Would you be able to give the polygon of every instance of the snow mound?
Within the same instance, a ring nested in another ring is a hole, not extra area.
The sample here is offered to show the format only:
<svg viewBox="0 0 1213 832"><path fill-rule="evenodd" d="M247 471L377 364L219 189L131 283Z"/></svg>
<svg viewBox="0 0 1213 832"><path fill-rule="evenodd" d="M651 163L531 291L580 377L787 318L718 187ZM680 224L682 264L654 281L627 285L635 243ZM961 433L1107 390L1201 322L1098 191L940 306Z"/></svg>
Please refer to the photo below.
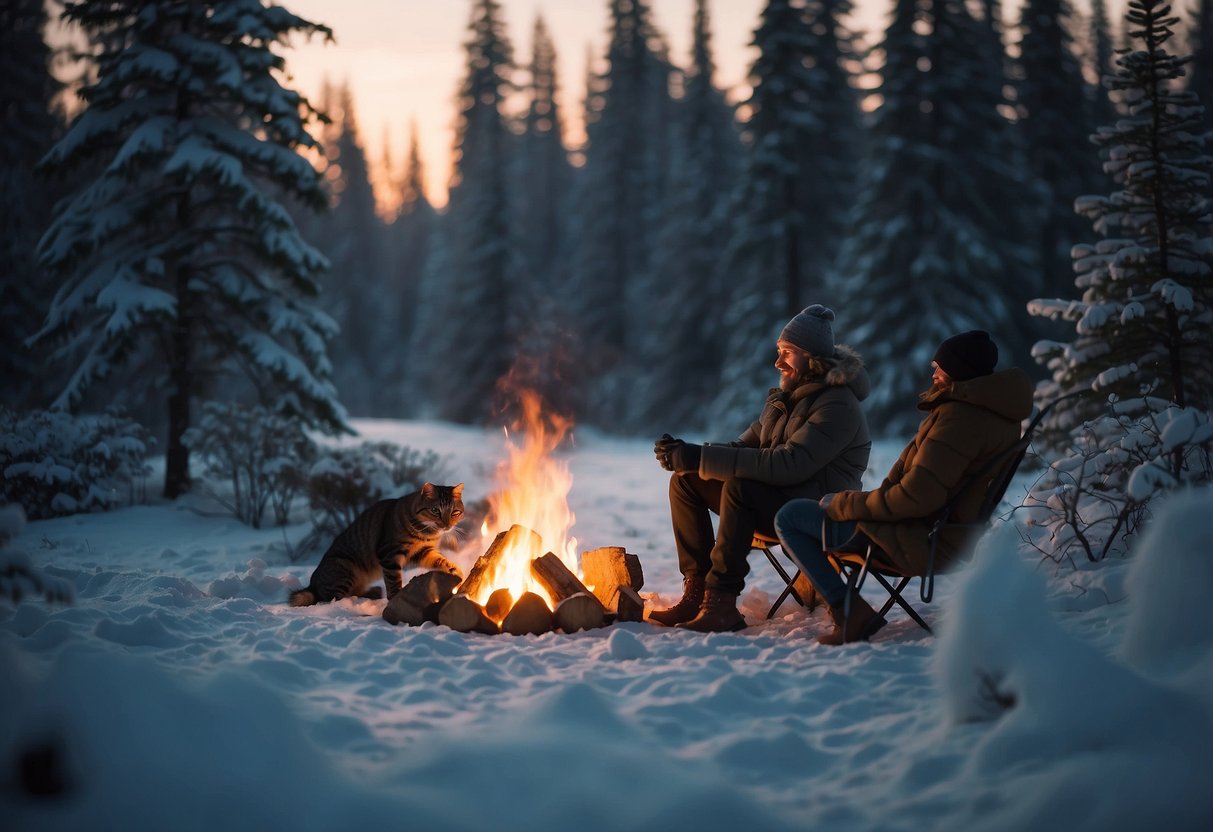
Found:
<svg viewBox="0 0 1213 832"><path fill-rule="evenodd" d="M267 563L260 559L253 559L248 561L246 570L242 573L232 573L211 582L207 591L210 596L223 599L244 598L269 602L280 602L285 600L290 591L302 588L300 580L292 575L280 576L266 575Z"/></svg>
<svg viewBox="0 0 1213 832"><path fill-rule="evenodd" d="M1143 671L1181 672L1186 668L1203 668L1207 674L1213 674L1213 618L1208 607L1213 589L1213 489L1205 488L1179 492L1162 502L1138 546L1128 577L1128 589L1132 601L1121 651L1129 663Z"/></svg>
<svg viewBox="0 0 1213 832"><path fill-rule="evenodd" d="M43 830L116 829L262 829L327 830L345 828L352 817L375 828L398 822L397 810L380 794L364 789L330 766L319 750L304 739L303 726L279 697L245 674L222 673L195 687L180 683L149 659L79 648L63 652L43 679L37 679L0 644L4 667L18 670L11 682L0 687L0 760L17 760L35 749L49 749L51 780L68 799L5 799L6 828ZM439 829L439 818L411 808L411 820Z"/></svg>
<svg viewBox="0 0 1213 832"><path fill-rule="evenodd" d="M966 730L960 723L981 723L968 756L969 773L985 784L1012 771L1035 784L983 825L991 829L1059 828L1093 830L1158 825L1173 828L1201 828L1213 819L1213 802L1204 779L1213 764L1213 753L1206 739L1213 735L1213 712L1207 695L1191 693L1146 678L1070 634L1055 618L1046 600L1046 585L1016 551L1014 530L985 537L959 587L938 645L936 668L944 709L956 730ZM1128 803L1117 795L1132 791L1138 798ZM1148 777L1152 788L1140 789L1141 778Z"/></svg>

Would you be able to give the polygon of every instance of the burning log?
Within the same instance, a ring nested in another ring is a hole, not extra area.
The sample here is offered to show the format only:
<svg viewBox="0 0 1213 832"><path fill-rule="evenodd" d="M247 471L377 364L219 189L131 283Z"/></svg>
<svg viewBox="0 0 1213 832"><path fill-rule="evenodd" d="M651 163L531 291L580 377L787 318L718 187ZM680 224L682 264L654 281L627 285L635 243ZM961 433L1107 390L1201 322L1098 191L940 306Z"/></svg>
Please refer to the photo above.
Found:
<svg viewBox="0 0 1213 832"><path fill-rule="evenodd" d="M593 629L603 626L605 610L596 597L588 593L576 593L559 602L554 613L555 625L566 633L571 633L584 629Z"/></svg>
<svg viewBox="0 0 1213 832"><path fill-rule="evenodd" d="M531 573L544 587L557 603L578 593L591 594L584 584L575 576L553 552L548 553L531 561Z"/></svg>
<svg viewBox="0 0 1213 832"><path fill-rule="evenodd" d="M531 561L532 574L545 588L557 603L555 613L556 625L566 632L602 626L605 610L602 604L564 564L554 553L550 552Z"/></svg>
<svg viewBox="0 0 1213 832"><path fill-rule="evenodd" d="M459 594L453 596L441 607L438 617L439 623L459 632L478 632L488 634L497 634L499 630L497 624L487 615L482 607L465 595Z"/></svg>
<svg viewBox="0 0 1213 832"><path fill-rule="evenodd" d="M643 573L638 556L626 553L623 547L604 547L584 552L581 556L580 565L584 583L605 607L610 608L617 592L622 587L638 590L643 587Z"/></svg>
<svg viewBox="0 0 1213 832"><path fill-rule="evenodd" d="M502 632L518 635L533 634L538 635L553 630L554 617L546 602L539 596L529 591L522 595L502 621Z"/></svg>
<svg viewBox="0 0 1213 832"><path fill-rule="evenodd" d="M459 595L472 596L479 595L493 577L499 560L515 545L526 547L523 551L540 551L541 537L531 530L519 525L513 525L509 529L498 534L486 552L478 558L471 570L458 589Z"/></svg>
<svg viewBox="0 0 1213 832"><path fill-rule="evenodd" d="M393 625L402 623L414 626L421 624L425 620L437 620L437 608L450 598L460 581L459 577L440 570L434 570L413 577L403 589L394 596L384 609L383 618Z"/></svg>
<svg viewBox="0 0 1213 832"><path fill-rule="evenodd" d="M502 587L492 592L485 605L485 612L490 618L499 623L507 616L514 604L512 594L508 588Z"/></svg>

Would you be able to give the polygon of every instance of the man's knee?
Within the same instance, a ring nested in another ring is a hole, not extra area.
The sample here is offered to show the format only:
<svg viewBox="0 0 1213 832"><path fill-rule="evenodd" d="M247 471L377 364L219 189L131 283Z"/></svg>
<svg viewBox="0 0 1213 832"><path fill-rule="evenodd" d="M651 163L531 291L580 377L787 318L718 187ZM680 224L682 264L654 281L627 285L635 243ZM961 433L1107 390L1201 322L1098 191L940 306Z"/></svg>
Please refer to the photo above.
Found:
<svg viewBox="0 0 1213 832"><path fill-rule="evenodd" d="M738 478L724 480L722 487L722 498L734 504L752 504L755 493L755 488L757 484L752 481Z"/></svg>
<svg viewBox="0 0 1213 832"><path fill-rule="evenodd" d="M669 490L669 495L672 502L676 500L683 501L690 499L698 500L698 493L690 481L692 477L675 474L670 475Z"/></svg>

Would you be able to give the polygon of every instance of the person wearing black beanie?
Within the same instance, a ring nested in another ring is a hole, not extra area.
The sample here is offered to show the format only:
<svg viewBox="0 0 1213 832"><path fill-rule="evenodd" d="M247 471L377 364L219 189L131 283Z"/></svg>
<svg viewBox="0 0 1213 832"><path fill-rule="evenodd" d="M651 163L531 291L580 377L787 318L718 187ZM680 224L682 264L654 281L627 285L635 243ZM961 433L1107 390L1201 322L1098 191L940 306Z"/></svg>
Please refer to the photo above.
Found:
<svg viewBox="0 0 1213 832"><path fill-rule="evenodd" d="M887 621L841 580L825 552L864 552L870 544L877 548L872 561L885 571L909 577L925 574L930 555L929 535L935 516L946 505L953 504L948 527L938 532L935 569L942 572L964 555L968 536L963 526L976 519L989 480L965 491L965 484L1020 439L1021 423L1032 411L1033 385L1027 374L1017 367L995 372L999 352L988 331L971 330L946 338L934 353L932 387L921 395L918 408L927 412L916 433L879 487L869 491L850 490L824 496L818 500L790 500L775 516L776 531L788 556L800 566L830 610L834 628L818 638L819 643L833 645L870 639Z"/></svg>
<svg viewBox="0 0 1213 832"><path fill-rule="evenodd" d="M987 331L979 330L971 330L947 338L939 346L934 356L934 362L952 381L966 381L982 376L990 375L994 371L998 358L998 350Z"/></svg>

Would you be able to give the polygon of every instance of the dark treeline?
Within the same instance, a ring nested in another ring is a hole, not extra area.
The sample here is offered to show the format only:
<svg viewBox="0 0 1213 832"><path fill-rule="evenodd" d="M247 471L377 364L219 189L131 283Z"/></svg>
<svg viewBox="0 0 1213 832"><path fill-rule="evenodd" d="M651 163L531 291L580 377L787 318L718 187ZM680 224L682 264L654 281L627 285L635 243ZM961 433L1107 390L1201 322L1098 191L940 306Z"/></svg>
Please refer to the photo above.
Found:
<svg viewBox="0 0 1213 832"><path fill-rule="evenodd" d="M837 310L837 339L862 351L877 381L870 419L881 433L902 434L915 424L914 393L925 384L932 346L957 330L978 327L996 332L1008 361L1030 367L1029 348L1046 330L1023 311L1028 299L1071 291L1070 247L1090 233L1072 201L1101 187L1099 160L1087 138L1112 111L1097 78L1110 69L1112 34L1102 7L1082 18L1063 0L1029 0L1017 25L1005 32L998 2L898 0L885 31L865 54L850 28L850 0L771 0L754 26L750 97L732 107L715 81L709 3L696 3L691 54L673 57L644 0L606 0L610 41L584 89L585 147L566 148L555 91L558 51L538 18L530 56L515 55L497 2L472 3L449 206L436 214L419 185L404 186L402 209L389 223L375 224L361 146L345 107L325 143L337 171L332 215L306 221L307 237L333 259L332 310L343 327L332 352L342 400L358 415L413 415L476 422L493 417L497 382L519 358L546 394L584 422L627 434L663 429L736 431L750 419L772 380L773 340L785 320L810 302L824 302ZM880 85L862 95L860 75L877 69ZM415 149L404 178L417 183ZM370 226L381 230L379 245L363 239Z"/></svg>
<svg viewBox="0 0 1213 832"><path fill-rule="evenodd" d="M1098 77L1110 70L1114 37L1101 4L1086 18L1063 0L1029 0L1016 25L1005 31L998 2L898 0L884 32L865 53L850 25L851 0L771 0L755 24L749 98L731 106L715 79L709 2L696 3L691 54L672 56L644 1L605 0L610 38L583 90L587 143L574 149L561 142L566 114L555 98L558 51L538 18L530 56L515 55L497 2L473 2L459 102L456 165L448 208L436 214L415 177L420 161L411 149L400 213L382 225L381 245L357 243L351 229L371 223L372 199L360 177L367 166L351 120L340 118L325 143L340 172L332 215L308 221L306 235L334 261L334 303L342 328L332 352L342 400L358 415L410 415L479 422L494 416L497 382L519 358L550 398L585 422L627 434L669 429L735 432L750 420L772 381L773 341L783 323L805 305L821 301L837 310L837 339L861 350L877 382L869 417L879 433L902 434L917 423L913 394L925 384L933 345L958 330L980 327L996 333L1007 361L1030 367L1029 347L1050 330L1024 313L1027 300L1072 292L1071 247L1091 233L1072 201L1103 186L1098 158L1087 137L1114 112ZM878 70L877 88L861 92L862 73Z"/></svg>
<svg viewBox="0 0 1213 832"><path fill-rule="evenodd" d="M344 409L357 416L422 417L481 423L496 417L499 381L513 369L579 422L630 435L665 430L736 433L753 418L773 375L774 340L782 324L803 306L819 301L837 310L836 337L865 356L876 386L868 416L876 434L905 434L917 421L913 394L929 382L931 349L945 336L970 327L993 331L1008 362L1031 368L1030 347L1052 325L1025 314L1029 299L1073 295L1072 246L1091 237L1090 224L1073 211L1076 197L1107 189L1089 135L1116 115L1099 78L1110 71L1116 42L1102 0L1084 17L1065 0L1025 0L1017 24L1004 29L999 0L897 0L866 53L850 28L851 0L769 0L755 24L749 98L732 106L715 80L709 2L696 2L690 55L672 55L644 0L605 0L610 39L582 93L587 142L567 147L556 71L561 55L538 18L529 55L516 55L496 0L473 0L457 107L456 165L446 209L435 211L425 190L415 132L391 154L404 159L395 214L377 213L355 104L346 88L327 88L314 105L332 119L318 128L317 176L329 209L312 212L313 188L282 158L218 142L242 163L262 224L280 222L272 200L281 200L299 235L288 251L264 236L249 255L292 269L305 296L314 278L316 312L293 311L299 368L232 328L219 327L224 304L198 306L199 331L219 340L190 373L145 373L156 350L186 361L180 328L97 354L89 372L110 382L84 394L77 362L47 363L47 344L75 338L63 328L83 289L63 276L75 260L48 246L53 201L91 176L125 175L142 188L153 174L136 170L139 153L118 165L104 129L69 177L44 160L40 179L30 173L66 132L55 110L42 0L18 0L0 9L3 113L3 367L6 402L16 407L124 405L159 430L180 415L180 399L287 394L318 426L340 427ZM104 69L123 66L171 89L147 58L124 65L120 53L157 36L145 3L66 3L91 30L90 60ZM233 306L262 303L261 325L280 338L280 290L242 272L244 237L210 241L226 265L213 286ZM1209 0L1184 19L1195 56L1186 80L1207 99L1213 76ZM273 98L252 96L216 116L284 149L303 150L305 123L260 132L246 122L250 108L273 107ZM267 32L325 30L269 15ZM232 363L265 370L236 385L222 369ZM222 73L197 60L197 83L222 85ZM216 194L229 186L221 169L198 166ZM276 37L257 36L254 50L268 55ZM177 415L162 413L165 396L178 396ZM94 91L84 111L108 98ZM262 8L256 0L226 4Z"/></svg>

